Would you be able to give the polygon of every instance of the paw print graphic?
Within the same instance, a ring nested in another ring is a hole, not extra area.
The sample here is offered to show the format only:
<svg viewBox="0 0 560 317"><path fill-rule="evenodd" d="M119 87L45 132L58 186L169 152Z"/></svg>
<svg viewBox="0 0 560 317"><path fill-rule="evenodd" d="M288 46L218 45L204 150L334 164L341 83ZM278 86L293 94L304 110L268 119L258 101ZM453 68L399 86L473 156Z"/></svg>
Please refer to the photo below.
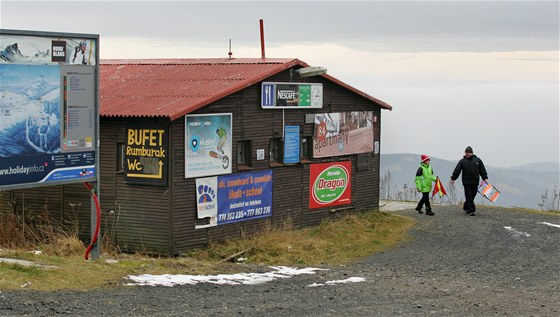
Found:
<svg viewBox="0 0 560 317"><path fill-rule="evenodd" d="M198 187L198 192L200 196L198 202L201 203L206 203L214 201L215 197L215 193L213 189L210 186L206 185L201 185L199 186Z"/></svg>

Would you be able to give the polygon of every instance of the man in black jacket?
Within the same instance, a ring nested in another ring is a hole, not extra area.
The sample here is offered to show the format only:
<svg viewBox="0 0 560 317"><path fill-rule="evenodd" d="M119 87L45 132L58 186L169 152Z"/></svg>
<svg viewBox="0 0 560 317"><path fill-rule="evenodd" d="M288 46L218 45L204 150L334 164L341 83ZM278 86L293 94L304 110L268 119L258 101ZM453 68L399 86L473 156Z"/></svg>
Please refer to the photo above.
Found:
<svg viewBox="0 0 560 317"><path fill-rule="evenodd" d="M463 209L468 215L473 216L475 215L476 208L474 202L475 196L476 196L479 183L479 176L488 184L488 178L486 170L482 160L473 154L472 146L467 146L464 157L459 161L451 176L451 184L453 185L455 180L458 178L462 171L462 182L464 187L465 201Z"/></svg>

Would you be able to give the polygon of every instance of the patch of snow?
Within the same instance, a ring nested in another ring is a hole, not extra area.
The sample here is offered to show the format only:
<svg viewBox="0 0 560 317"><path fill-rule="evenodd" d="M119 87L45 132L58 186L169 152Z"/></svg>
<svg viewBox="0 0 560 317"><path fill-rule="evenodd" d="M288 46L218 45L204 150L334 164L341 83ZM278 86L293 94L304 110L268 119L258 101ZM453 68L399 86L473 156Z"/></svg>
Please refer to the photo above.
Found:
<svg viewBox="0 0 560 317"><path fill-rule="evenodd" d="M316 287L329 285L344 284L353 283L364 282L366 279L362 277L350 277L350 278L342 280L338 280L328 281L323 284L320 284L314 283L306 286L309 287Z"/></svg>
<svg viewBox="0 0 560 317"><path fill-rule="evenodd" d="M325 286L325 284L312 283L312 284L306 286L309 287L316 287Z"/></svg>
<svg viewBox="0 0 560 317"><path fill-rule="evenodd" d="M337 280L329 281L325 282L326 285L345 284L349 283L353 283L364 282L365 280L365 278L359 277L350 277L350 278L342 280Z"/></svg>
<svg viewBox="0 0 560 317"><path fill-rule="evenodd" d="M528 237L532 236L530 234L522 231L519 231L515 229L510 226L504 226L505 229L510 231L514 233L515 234L524 236Z"/></svg>
<svg viewBox="0 0 560 317"><path fill-rule="evenodd" d="M556 227L560 228L560 225L547 222L541 222L540 224L548 225L549 226Z"/></svg>
<svg viewBox="0 0 560 317"><path fill-rule="evenodd" d="M126 278L134 282L126 285L157 286L168 286L170 287L178 285L195 285L201 283L208 283L222 285L251 285L267 283L279 279L285 279L304 274L314 274L318 271L324 269L314 268L293 268L280 266L271 267L274 271L263 273L247 273L229 274L207 275L193 275L171 274L156 275L148 274L144 274L136 276L130 275Z"/></svg>

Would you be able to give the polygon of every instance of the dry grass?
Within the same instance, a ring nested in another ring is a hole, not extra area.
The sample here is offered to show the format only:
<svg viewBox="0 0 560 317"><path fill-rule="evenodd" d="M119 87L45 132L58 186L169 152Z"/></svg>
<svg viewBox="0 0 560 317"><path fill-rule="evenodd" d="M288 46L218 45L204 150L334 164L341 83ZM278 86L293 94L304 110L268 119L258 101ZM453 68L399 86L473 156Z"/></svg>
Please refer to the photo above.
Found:
<svg viewBox="0 0 560 317"><path fill-rule="evenodd" d="M129 255L123 254L116 256L102 255L100 261L84 261L83 254L70 256L55 256L44 252L38 255L29 252L0 250L0 257L27 260L40 265L56 266L56 268L46 269L38 267L27 267L15 264L0 263L0 290L16 289L45 290L85 290L99 288L109 288L121 285L126 282L125 277L129 275L135 275L148 273L153 274L212 274L228 272L239 272L241 268L233 264L220 264L189 258L152 258L139 255ZM109 264L105 262L108 258L117 259L118 263Z"/></svg>
<svg viewBox="0 0 560 317"><path fill-rule="evenodd" d="M382 249L390 247L405 239L406 233L413 223L411 219L391 214L376 212L343 216L336 220L324 221L319 227L301 230L292 230L289 226L276 230L269 229L266 233L256 236L226 241L222 243L212 245L208 248L194 251L189 255L203 258L216 260L244 250L248 251L241 257L247 257L247 263L277 265L308 265L348 263Z"/></svg>
<svg viewBox="0 0 560 317"><path fill-rule="evenodd" d="M29 260L42 265L56 266L59 268L46 270L40 268L0 263L0 288L4 290L11 289L21 289L50 290L67 289L80 290L110 287L124 284L126 275L151 274L210 274L239 272L247 268L231 263L220 263L223 259L240 251L249 250L241 257L246 257L248 263L272 265L311 265L347 263L392 246L406 238L406 232L414 224L409 218L378 212L371 212L362 214L345 216L335 220L326 221L318 227L302 230L293 230L288 222L283 228L275 230L270 228L257 236L227 241L204 248L192 251L185 255L177 258L158 258L117 253L106 253L108 249L103 248L100 261L85 261L82 256L86 248L77 238L63 234L50 237L46 244L14 248L0 242L0 257ZM108 264L104 261L109 258L117 259L118 263ZM41 250L42 254L34 254L28 250Z"/></svg>

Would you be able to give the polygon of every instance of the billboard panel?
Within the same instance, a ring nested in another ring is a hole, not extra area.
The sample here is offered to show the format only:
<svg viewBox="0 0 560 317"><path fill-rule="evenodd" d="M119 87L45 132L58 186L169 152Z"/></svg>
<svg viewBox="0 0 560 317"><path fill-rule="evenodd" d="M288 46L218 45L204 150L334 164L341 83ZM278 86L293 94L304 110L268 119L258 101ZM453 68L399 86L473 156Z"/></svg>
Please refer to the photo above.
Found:
<svg viewBox="0 0 560 317"><path fill-rule="evenodd" d="M325 113L315 114L315 130L313 138L313 158L319 158L346 155L371 152L374 150L374 134L373 125L376 120L376 118L371 111L352 111L354 112L332 113Z"/></svg>
<svg viewBox="0 0 560 317"><path fill-rule="evenodd" d="M196 179L197 210L198 218L209 218L209 224L196 226L197 229L260 218L272 216L272 196L273 174L271 170L263 171L218 176L214 177Z"/></svg>
<svg viewBox="0 0 560 317"><path fill-rule="evenodd" d="M223 114L211 114L189 115L185 115L185 178L216 175L223 174L228 174L232 172L231 164L232 150L232 113L225 113Z"/></svg>
<svg viewBox="0 0 560 317"><path fill-rule="evenodd" d="M31 187L43 185L90 181L97 180L96 162L97 158L98 99L97 95L98 71L96 66L98 37L94 35L79 35L75 38L70 34L5 30L0 30L0 132L0 190ZM82 53L82 62L73 64L68 46L78 44L78 51Z"/></svg>
<svg viewBox="0 0 560 317"><path fill-rule="evenodd" d="M0 33L0 63L27 64L52 64L56 63L73 64L96 66L97 62L97 36L93 35L86 35L70 34L64 33L60 34L43 32L33 32L4 32Z"/></svg>
<svg viewBox="0 0 560 317"><path fill-rule="evenodd" d="M320 83L289 83L263 82L261 85L261 107L264 109L293 109L316 108L322 108L323 104L323 85Z"/></svg>
<svg viewBox="0 0 560 317"><path fill-rule="evenodd" d="M310 180L309 207L310 209L349 204L351 203L351 172L352 166L350 161L336 162L316 164L310 165Z"/></svg>

